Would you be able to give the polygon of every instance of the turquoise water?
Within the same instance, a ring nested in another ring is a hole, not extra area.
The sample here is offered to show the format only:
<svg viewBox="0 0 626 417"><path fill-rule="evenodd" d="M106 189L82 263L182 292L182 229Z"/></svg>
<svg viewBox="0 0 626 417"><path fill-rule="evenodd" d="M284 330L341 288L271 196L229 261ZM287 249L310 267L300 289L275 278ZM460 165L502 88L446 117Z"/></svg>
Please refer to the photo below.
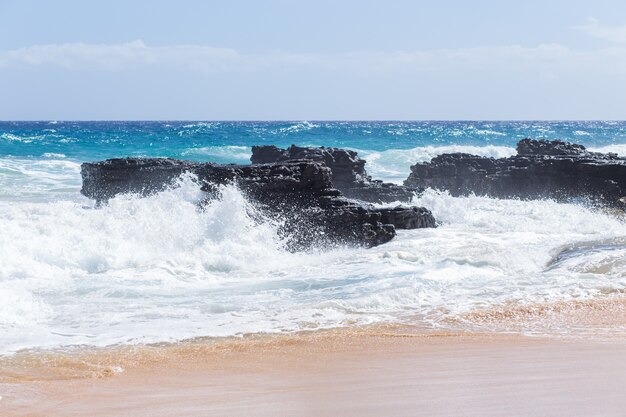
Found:
<svg viewBox="0 0 626 417"><path fill-rule="evenodd" d="M626 143L626 122L535 122L529 121L511 122L306 122L84 122L0 122L0 156L39 158L55 154L77 160L92 160L123 156L162 156L222 162L245 162L246 148L259 144L272 144L283 147L293 144L313 146L332 146L377 151L433 146L461 145L482 146L514 146L516 142L525 137L572 140L585 145L595 147Z"/></svg>
<svg viewBox="0 0 626 417"><path fill-rule="evenodd" d="M615 215L581 205L541 201L500 200L473 196L456 198L432 189L414 198L413 203L431 209L439 223L439 228L401 231L393 241L375 248L315 248L309 252L291 253L285 250L276 230L281 219L267 219L234 186L223 187L221 197L198 209L205 197L192 177L182 177L176 187L146 198L119 196L100 209L81 194L80 162L126 156L165 156L206 161L248 163L252 144L335 146L353 148L368 161L365 167L373 177L399 183L408 176L410 165L445 152L464 152L501 158L514 154L516 141L525 137L572 140L599 151L612 151L626 156L626 122L294 122L0 122L0 354L10 354L21 349L53 348L170 342L198 336L228 336L259 332L277 333L384 322L409 322L440 329L470 311L601 297L626 291L626 223Z"/></svg>

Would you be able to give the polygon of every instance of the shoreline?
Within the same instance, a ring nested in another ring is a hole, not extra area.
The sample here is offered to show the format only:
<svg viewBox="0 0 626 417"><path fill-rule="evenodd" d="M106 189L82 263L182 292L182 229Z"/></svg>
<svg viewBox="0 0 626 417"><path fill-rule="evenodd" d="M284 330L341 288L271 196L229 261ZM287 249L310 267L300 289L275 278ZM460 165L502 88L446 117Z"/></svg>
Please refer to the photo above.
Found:
<svg viewBox="0 0 626 417"><path fill-rule="evenodd" d="M239 352L280 348L285 345L304 343L348 343L361 337L386 338L494 337L526 336L546 340L568 340L580 338L590 338L596 341L626 340L626 297L623 292L615 292L611 295L597 298L528 305L504 304L488 309L478 309L441 319L437 326L421 317L408 318L400 322L383 322L364 325L356 324L336 327L301 330L292 332L256 333L218 337L210 336L195 337L172 342L162 342L115 345L102 347L80 345L39 349L24 349L10 354L0 355L0 383L109 377L137 364L177 357L189 351L208 356L235 351Z"/></svg>
<svg viewBox="0 0 626 417"><path fill-rule="evenodd" d="M604 299L480 312L460 318L488 325L507 323L516 330L510 333L466 330L435 331L413 326L394 324L310 331L291 334L261 334L221 339L202 338L169 344L82 349L65 352L22 352L0 362L0 396L0 415L21 416L107 416L316 415L368 415L568 416L621 416L626 405L620 390L626 382L626 339L621 331L626 323L626 297ZM524 325L549 330L555 324L570 331L569 338L557 333L542 336L523 334ZM602 332L611 324L613 332Z"/></svg>
<svg viewBox="0 0 626 417"><path fill-rule="evenodd" d="M331 331L299 337L278 337L271 341L258 339L233 343L230 348L207 351L206 345L190 344L167 347L168 354L158 360L138 361L121 372L105 377L57 380L15 384L3 394L0 411L10 416L153 416L270 415L363 416L383 415L550 416L621 416L626 403L622 390L626 379L626 340L599 341L579 339L561 340L502 334L462 334L443 333L427 335Z"/></svg>

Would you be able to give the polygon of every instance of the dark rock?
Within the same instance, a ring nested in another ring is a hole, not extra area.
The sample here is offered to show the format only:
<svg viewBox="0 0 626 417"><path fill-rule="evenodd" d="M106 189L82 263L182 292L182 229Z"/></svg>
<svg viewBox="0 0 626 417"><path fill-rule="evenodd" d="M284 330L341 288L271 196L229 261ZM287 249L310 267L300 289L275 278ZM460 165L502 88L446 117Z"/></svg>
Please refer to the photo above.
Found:
<svg viewBox="0 0 626 417"><path fill-rule="evenodd" d="M320 147L318 148L291 146L283 150L275 146L253 146L251 160L252 164L263 163L273 163L298 160L306 160L320 162L331 169L333 186L341 191L345 197L373 203L385 203L398 201L407 202L418 192L424 191L422 189L372 180L365 170L366 161L358 157L358 154L354 151L337 148Z"/></svg>
<svg viewBox="0 0 626 417"><path fill-rule="evenodd" d="M545 140L537 140L526 138L517 143L516 149L519 156L547 155L556 156L570 155L574 156L583 155L587 153L586 149L583 145L575 144L558 140L551 141Z"/></svg>
<svg viewBox="0 0 626 417"><path fill-rule="evenodd" d="M194 172L200 167L197 163L166 158L152 158L148 159L138 158L118 158L92 163L85 163L81 165L82 185L81 193L90 198L94 199L98 202L105 201L119 194L128 193L146 195L165 189L185 172Z"/></svg>
<svg viewBox="0 0 626 417"><path fill-rule="evenodd" d="M134 193L146 195L165 189L183 173L188 172L196 175L203 189L212 197L219 192L219 185L235 183L262 212L272 217L278 217L283 221L279 231L285 238L290 249L296 250L319 244L349 244L370 247L387 242L395 236L395 227L390 223L400 217L389 218L389 223L382 223L383 215L380 210L368 205L361 205L342 197L340 192L332 187L330 169L319 162L307 161L296 161L271 164L239 165L224 165L155 158L125 158L82 164L83 194L102 203L120 193Z"/></svg>
<svg viewBox="0 0 626 417"><path fill-rule="evenodd" d="M251 160L252 164L274 163L295 160L302 160L313 161L322 163L331 169L332 181L336 187L345 183L349 184L370 180L364 168L366 161L358 157L355 151L333 148L319 147L321 148L300 147L293 145L285 150L272 145L268 146L253 146Z"/></svg>
<svg viewBox="0 0 626 417"><path fill-rule="evenodd" d="M454 196L472 194L485 195L500 198L540 199L545 198L566 201L576 198L584 198L593 202L612 206L619 205L618 200L626 195L626 159L620 158L615 154L605 154L590 152L580 145L559 141L552 141L525 139L517 144L518 155L507 158L497 159L459 153L445 154L437 156L427 163L419 163L411 167L411 173L404 184L408 186L447 190Z"/></svg>
<svg viewBox="0 0 626 417"><path fill-rule="evenodd" d="M396 229L405 229L428 228L436 227L435 219L430 211L422 207L411 207L398 206L391 208L381 208L377 210L381 213L381 222L394 225Z"/></svg>

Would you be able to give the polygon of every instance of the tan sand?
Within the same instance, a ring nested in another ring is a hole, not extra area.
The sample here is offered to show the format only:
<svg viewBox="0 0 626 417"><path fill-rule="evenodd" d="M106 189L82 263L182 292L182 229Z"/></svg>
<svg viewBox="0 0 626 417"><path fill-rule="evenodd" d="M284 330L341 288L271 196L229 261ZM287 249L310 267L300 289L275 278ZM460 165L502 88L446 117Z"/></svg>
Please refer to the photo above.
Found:
<svg viewBox="0 0 626 417"><path fill-rule="evenodd" d="M580 304L567 308L531 309L562 323L570 323L561 316L588 318L575 324L586 331L568 338L529 337L516 334L427 333L422 329L382 326L348 330L320 331L288 336L257 336L223 341L199 340L170 345L42 355L21 354L0 364L0 416L177 416L525 416L567 417L586 416L626 416L626 338L614 331L592 338L588 328L611 322L602 312L609 312L613 331L624 325L624 316L619 314L623 299L605 308ZM525 324L529 313L516 311ZM495 313L496 322L502 320L501 313ZM117 367L124 367L124 372L116 373Z"/></svg>
<svg viewBox="0 0 626 417"><path fill-rule="evenodd" d="M626 345L623 341L547 340L517 336L459 336L401 337L365 334L345 336L331 332L324 335L287 339L275 344L264 342L210 354L192 345L177 348L161 360L129 367L125 372L108 378L61 380L18 384L6 391L0 410L3 416L322 416L565 416L625 416L626 408Z"/></svg>

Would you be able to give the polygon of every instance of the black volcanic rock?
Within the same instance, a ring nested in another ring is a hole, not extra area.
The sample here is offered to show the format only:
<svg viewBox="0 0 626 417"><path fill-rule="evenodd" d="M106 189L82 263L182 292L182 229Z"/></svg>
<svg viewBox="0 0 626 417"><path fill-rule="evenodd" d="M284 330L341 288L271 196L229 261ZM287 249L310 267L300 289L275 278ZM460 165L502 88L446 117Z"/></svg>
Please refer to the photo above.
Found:
<svg viewBox="0 0 626 417"><path fill-rule="evenodd" d="M537 140L526 138L517 143L516 149L519 156L534 156L538 155L561 156L569 155L572 156L580 156L588 153L583 145L575 144L558 140L551 141L545 140Z"/></svg>
<svg viewBox="0 0 626 417"><path fill-rule="evenodd" d="M330 169L321 162L302 160L250 165L225 165L156 158L124 158L82 164L81 169L83 180L82 193L100 204L120 193L132 193L146 195L166 189L182 174L188 172L197 176L203 190L213 197L219 192L219 185L236 184L263 213L283 220L280 230L287 240L290 248L296 250L316 244L352 244L370 247L387 242L395 236L394 224L401 228L430 227L435 222L428 210L411 208L379 209L367 204L363 205L344 198L338 190L333 187Z"/></svg>
<svg viewBox="0 0 626 417"><path fill-rule="evenodd" d="M507 158L496 159L460 153L444 154L437 156L427 163L419 163L411 167L411 173L404 184L408 186L447 190L454 196L472 194L484 195L501 198L543 199L548 198L563 201L579 198L586 198L593 202L618 207L620 199L626 196L626 159L611 153L605 154L586 151L584 146L561 141L552 141L525 139L517 144L518 155Z"/></svg>
<svg viewBox="0 0 626 417"><path fill-rule="evenodd" d="M82 186L81 193L86 196L95 200L99 203L110 199L119 194L127 193L147 195L164 190L185 172L195 172L201 165L197 163L166 158L118 158L97 162L81 164Z"/></svg>
<svg viewBox="0 0 626 417"><path fill-rule="evenodd" d="M379 208L378 210L381 214L381 221L384 223L393 224L397 229L436 228L436 222L431 212L425 208L421 207L413 207L397 206L390 208Z"/></svg>
<svg viewBox="0 0 626 417"><path fill-rule="evenodd" d="M374 180L368 175L365 169L366 160L360 159L355 151L329 147L300 147L293 145L285 149L270 145L268 146L253 146L251 160L252 164L263 163L274 163L299 160L317 161L331 169L333 186L342 192L345 197L373 203L385 203L398 201L407 202L418 192L423 191L418 188L405 186Z"/></svg>
<svg viewBox="0 0 626 417"><path fill-rule="evenodd" d="M358 157L355 151L333 148L320 147L318 148L292 146L286 149L282 149L272 145L267 146L253 146L251 160L252 164L257 164L283 162L295 160L306 160L322 163L331 169L331 177L333 184L337 187L346 183L362 182L369 179L364 168L366 161Z"/></svg>

